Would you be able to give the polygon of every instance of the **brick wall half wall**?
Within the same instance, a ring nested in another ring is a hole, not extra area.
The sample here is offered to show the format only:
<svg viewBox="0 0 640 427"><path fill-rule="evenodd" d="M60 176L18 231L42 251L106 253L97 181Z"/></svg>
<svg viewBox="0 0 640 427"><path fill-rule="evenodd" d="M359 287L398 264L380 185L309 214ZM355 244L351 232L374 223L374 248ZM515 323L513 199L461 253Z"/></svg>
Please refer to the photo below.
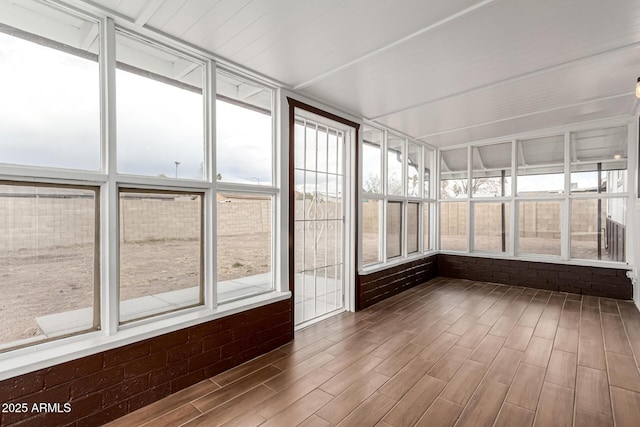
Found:
<svg viewBox="0 0 640 427"><path fill-rule="evenodd" d="M633 284L626 276L627 270L599 267L547 263L453 255L438 254L438 270L440 276L498 283L515 286L520 286L564 292L629 300L633 297Z"/></svg>
<svg viewBox="0 0 640 427"><path fill-rule="evenodd" d="M357 278L356 305L356 310L361 310L403 291L428 281L434 278L438 275L438 268L437 255L432 255L427 257L415 260L374 272L366 274L358 274Z"/></svg>
<svg viewBox="0 0 640 427"><path fill-rule="evenodd" d="M126 414L283 345L292 339L291 302L286 300L171 333L48 368L0 382L0 403L27 403L29 410L25 413L0 413L0 425L41 426L98 426ZM33 403L60 403L60 413L32 412ZM64 403L70 404L70 411L65 413Z"/></svg>

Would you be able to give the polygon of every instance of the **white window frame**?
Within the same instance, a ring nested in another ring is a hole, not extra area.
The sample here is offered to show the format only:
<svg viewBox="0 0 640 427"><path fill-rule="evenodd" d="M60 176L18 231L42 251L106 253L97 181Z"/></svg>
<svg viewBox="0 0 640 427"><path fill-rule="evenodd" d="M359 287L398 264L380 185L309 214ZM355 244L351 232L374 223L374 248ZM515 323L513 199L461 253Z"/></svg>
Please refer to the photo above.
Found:
<svg viewBox="0 0 640 427"><path fill-rule="evenodd" d="M16 182L98 187L100 196L99 228L100 232L100 330L89 332L0 353L0 380L6 379L47 367L200 324L265 305L291 299L287 279L282 273L284 260L277 259L282 246L281 216L287 202L281 195L282 177L282 162L277 159L283 148L277 136L279 111L276 107L278 94L277 84L263 79L196 48L145 28L141 28L119 16L110 16L100 8L93 6L71 7L53 0L52 5L65 12L98 22L100 42L99 63L101 166L100 171L88 171L7 164L0 164L0 180ZM203 93L204 176L202 180L178 179L121 174L117 173L116 120L115 37L116 27L123 32L202 63L204 72ZM144 190L192 191L204 193L204 305L119 324L118 271L118 191L120 187ZM249 184L220 183L216 181L215 142L215 85L217 68L255 82L272 91L272 185L267 187ZM229 191L268 195L272 197L272 291L218 305L216 299L216 191Z"/></svg>
<svg viewBox="0 0 640 427"><path fill-rule="evenodd" d="M436 228L436 205L434 197L436 182L436 149L426 143L409 138L397 132L366 121L365 126L381 132L383 136L380 146L381 158L380 178L381 186L381 193L375 193L365 192L363 188L363 178L362 155L359 160L358 192L359 214L359 230L362 230L363 213L362 200L375 200L382 203L380 218L379 249L379 262L363 264L363 246L361 236L358 241L358 272L367 273L376 271L436 253L435 246ZM389 134L403 140L402 184L402 195L389 195L388 190L388 144ZM387 207L389 202L401 202L401 232L402 242L399 256L387 258ZM410 143L420 147L418 166L419 171L418 196L409 196L407 191L408 173L408 148ZM418 225L418 234L419 246L416 252L408 253L408 206L409 202L418 203L419 208ZM425 150L431 151L430 180L429 198L424 198L424 164ZM424 207L426 203L429 209L429 242L424 242ZM359 143L361 153L364 142L361 135Z"/></svg>
<svg viewBox="0 0 640 427"><path fill-rule="evenodd" d="M446 254L461 254L482 257L498 258L577 265L598 266L611 268L624 269L634 260L635 248L631 238L633 234L632 210L634 210L635 190L633 186L634 172L637 168L636 158L636 125L637 117L621 117L525 133L442 148L438 151L438 165L443 151L467 148L468 152L467 179L471 189L473 167L472 163L473 147L498 144L511 141L512 145L511 174L511 196L503 197L473 197L469 193L465 198L453 199L438 199L438 215L442 202L460 201L468 203L469 207L467 215L468 232L467 239L467 251L455 251L443 250L440 245L440 230L438 230L438 252ZM628 126L628 145L626 193L581 194L571 193L571 181L570 134L576 132L623 126ZM570 201L577 199L599 199L625 198L627 208L626 223L628 227L626 231L626 258L625 262L572 258L570 253L571 223ZM564 139L564 186L563 193L531 196L517 196L517 141L561 135ZM518 211L520 201L534 201L536 200L551 200L560 202L561 210L561 256L555 256L540 254L519 253L518 236L519 232ZM503 201L511 204L509 231L509 249L506 253L473 251L473 241L473 203L484 201ZM440 183L440 173L438 173L438 183Z"/></svg>

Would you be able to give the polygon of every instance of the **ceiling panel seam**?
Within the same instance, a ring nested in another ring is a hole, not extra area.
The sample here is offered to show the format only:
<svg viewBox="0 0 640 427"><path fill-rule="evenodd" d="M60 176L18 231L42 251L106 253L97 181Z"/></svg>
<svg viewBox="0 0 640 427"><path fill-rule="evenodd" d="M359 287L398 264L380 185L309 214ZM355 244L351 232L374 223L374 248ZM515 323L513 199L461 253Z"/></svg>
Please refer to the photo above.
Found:
<svg viewBox="0 0 640 427"><path fill-rule="evenodd" d="M483 0L483 1L462 10L435 23L423 28L400 39L372 51L340 66L320 74L319 75L293 87L294 90L300 90L326 78L336 73L352 66L381 53L405 43L423 34L445 25L462 17L495 1L496 0Z"/></svg>
<svg viewBox="0 0 640 427"><path fill-rule="evenodd" d="M506 84L515 82L529 78L559 70L563 68L578 64L601 56L605 56L623 51L640 47L640 42L635 42L620 46L593 54L557 64L552 65L536 70L528 72L504 79L482 85L430 100L389 112L370 118L370 120L374 121L417 108L422 107L442 101L460 96L477 92L486 89L496 88Z"/></svg>
<svg viewBox="0 0 640 427"><path fill-rule="evenodd" d="M536 111L518 115L508 117L495 120L478 123L471 125L455 128L416 137L416 139L421 139L455 132L470 129L481 126L489 125L502 122L546 113L589 104L596 102L605 101L633 95L636 92L626 92L623 93L605 97L596 98L584 101Z"/></svg>
<svg viewBox="0 0 640 427"><path fill-rule="evenodd" d="M164 0L150 0L144 7L137 19L136 17L135 24L137 25L144 26L149 19L151 18L164 2Z"/></svg>

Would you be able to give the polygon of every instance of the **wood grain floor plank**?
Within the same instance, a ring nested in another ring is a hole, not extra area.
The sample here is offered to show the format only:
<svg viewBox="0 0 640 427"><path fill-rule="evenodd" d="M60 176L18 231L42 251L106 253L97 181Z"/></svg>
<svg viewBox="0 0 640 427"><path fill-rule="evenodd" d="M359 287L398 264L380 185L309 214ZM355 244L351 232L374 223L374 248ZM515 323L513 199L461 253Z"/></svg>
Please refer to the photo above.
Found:
<svg viewBox="0 0 640 427"><path fill-rule="evenodd" d="M334 374L322 368L319 368L296 381L288 385L288 386L261 402L256 402L253 406L258 413L266 419L270 418L288 406L320 386L334 376Z"/></svg>
<svg viewBox="0 0 640 427"><path fill-rule="evenodd" d="M384 385L379 390L381 393L397 401L418 381L431 369L434 364L434 362L418 358L411 361Z"/></svg>
<svg viewBox="0 0 640 427"><path fill-rule="evenodd" d="M147 427L162 427L176 425L174 426L179 426L197 418L203 414L190 403L182 406L155 419L143 425Z"/></svg>
<svg viewBox="0 0 640 427"><path fill-rule="evenodd" d="M424 347L410 343L407 344L395 353L379 364L375 369L375 371L384 375L391 377L401 370L403 368L411 361L424 351Z"/></svg>
<svg viewBox="0 0 640 427"><path fill-rule="evenodd" d="M448 383L441 395L444 399L462 406L466 405L473 393L484 376L488 366L475 361L467 360Z"/></svg>
<svg viewBox="0 0 640 427"><path fill-rule="evenodd" d="M344 392L337 396L317 412L319 416L333 424L337 424L341 421L365 401L387 381L388 377L374 372L370 375L361 379L347 388Z"/></svg>
<svg viewBox="0 0 640 427"><path fill-rule="evenodd" d="M240 395L282 373L282 371L270 365L256 371L225 387L221 388L191 402L202 412L206 412L226 402L235 398Z"/></svg>
<svg viewBox="0 0 640 427"><path fill-rule="evenodd" d="M524 355L524 363L526 363L545 368L547 366L552 349L553 341L549 339L546 339L534 336L531 340L527 349Z"/></svg>
<svg viewBox="0 0 640 427"><path fill-rule="evenodd" d="M558 321L555 319L547 319L541 318L538 322L533 335L536 337L553 340L555 336L558 324Z"/></svg>
<svg viewBox="0 0 640 427"><path fill-rule="evenodd" d="M412 426L419 420L444 388L447 382L434 378L426 374L412 389L407 392L394 408L382 419L393 426Z"/></svg>
<svg viewBox="0 0 640 427"><path fill-rule="evenodd" d="M599 308L599 302L598 297L585 295L583 297L583 307L586 306Z"/></svg>
<svg viewBox="0 0 640 427"><path fill-rule="evenodd" d="M545 374L545 369L540 367L535 366L522 363L519 367L517 372L506 397L506 401L518 406L532 411L536 410L540 393L543 385Z"/></svg>
<svg viewBox="0 0 640 427"><path fill-rule="evenodd" d="M612 416L588 410L577 406L575 416L575 421L574 425L577 427L614 427Z"/></svg>
<svg viewBox="0 0 640 427"><path fill-rule="evenodd" d="M457 342L460 337L456 335L445 332L440 335L437 339L424 349L424 351L420 353L419 357L425 360L429 360L435 363Z"/></svg>
<svg viewBox="0 0 640 427"><path fill-rule="evenodd" d="M288 369L266 382L266 385L276 391L281 391L301 378L332 361L336 358L335 357L324 352L322 352Z"/></svg>
<svg viewBox="0 0 640 427"><path fill-rule="evenodd" d="M618 315L620 314L618 308L616 301L608 298L601 298L603 297L599 298L600 308L601 312L611 314Z"/></svg>
<svg viewBox="0 0 640 427"><path fill-rule="evenodd" d="M127 427L133 425L141 425L147 422L184 405L198 398L216 390L220 389L220 386L207 379L144 407L136 411L118 419L109 424L113 427Z"/></svg>
<svg viewBox="0 0 640 427"><path fill-rule="evenodd" d="M264 385L260 385L255 388L219 406L214 409L203 414L186 425L189 427L206 426L219 426L241 416L246 412L251 410L254 406L259 404L276 393Z"/></svg>
<svg viewBox="0 0 640 427"><path fill-rule="evenodd" d="M448 333L456 335L461 336L472 326L475 324L475 319L467 315L464 315L461 317L446 330Z"/></svg>
<svg viewBox="0 0 640 427"><path fill-rule="evenodd" d="M570 388L575 388L576 380L577 358L577 354L554 349L551 354L547 368L545 381L558 385Z"/></svg>
<svg viewBox="0 0 640 427"><path fill-rule="evenodd" d="M501 337L506 338L510 335L511 331L516 324L517 318L509 316L503 314L496 322L489 332L492 336L493 335Z"/></svg>
<svg viewBox="0 0 640 427"><path fill-rule="evenodd" d="M463 407L438 397L420 420L416 423L415 427L453 427L463 409Z"/></svg>
<svg viewBox="0 0 640 427"><path fill-rule="evenodd" d="M392 338L381 345L370 354L373 356L378 357L382 359L386 359L406 345L416 336L405 332L401 332Z"/></svg>
<svg viewBox="0 0 640 427"><path fill-rule="evenodd" d="M304 421L296 426L297 427L331 427L334 425L329 422L314 414L308 418Z"/></svg>
<svg viewBox="0 0 640 427"><path fill-rule="evenodd" d="M341 422L337 425L341 427L358 427L375 425L396 403L396 401L382 394L376 392L354 411Z"/></svg>
<svg viewBox="0 0 640 427"><path fill-rule="evenodd" d="M534 426L539 427L558 426L569 427L573 427L574 397L574 390L547 382L545 382L542 389L535 420Z"/></svg>
<svg viewBox="0 0 640 427"><path fill-rule="evenodd" d="M277 349L266 354L241 365L213 377L212 380L222 387L236 381L241 378L255 371L289 356L285 353ZM283 370L285 368L278 368Z"/></svg>
<svg viewBox="0 0 640 427"><path fill-rule="evenodd" d="M481 383L462 413L455 427L489 427L493 425L500 410L507 392L509 386L485 379Z"/></svg>
<svg viewBox="0 0 640 427"><path fill-rule="evenodd" d="M558 327L554 341L553 348L559 350L567 352L576 353L578 352L578 347L579 333L578 329L567 329L560 327Z"/></svg>
<svg viewBox="0 0 640 427"><path fill-rule="evenodd" d="M640 419L640 393L635 392L615 387L611 387L612 404L614 421L616 427L637 427Z"/></svg>
<svg viewBox="0 0 640 427"><path fill-rule="evenodd" d="M505 347L520 351L525 351L532 336L534 331L533 327L524 326L517 324L513 329L511 333L507 339L504 344Z"/></svg>
<svg viewBox="0 0 640 427"><path fill-rule="evenodd" d="M267 427L293 426L300 423L312 415L331 400L333 396L318 389L316 389L293 403L266 421L262 426Z"/></svg>
<svg viewBox="0 0 640 427"><path fill-rule="evenodd" d="M448 382L455 374L472 353L471 349L466 348L455 345L432 367L428 374L434 377L441 379Z"/></svg>
<svg viewBox="0 0 640 427"><path fill-rule="evenodd" d="M463 334L457 342L456 345L467 348L471 349L475 349L479 344L491 328L488 326L478 324L474 324Z"/></svg>
<svg viewBox="0 0 640 427"><path fill-rule="evenodd" d="M369 355L363 358L348 368L334 376L323 384L319 388L326 392L335 396L341 393L352 384L363 376L370 375L371 371L379 365L383 360L370 355Z"/></svg>
<svg viewBox="0 0 640 427"><path fill-rule="evenodd" d="M605 348L606 351L629 355L632 354L630 346L620 316L604 313L601 314Z"/></svg>
<svg viewBox="0 0 640 427"><path fill-rule="evenodd" d="M499 337L493 335L487 334L475 350L470 357L470 359L487 365L490 365L502 347L505 341L505 338Z"/></svg>
<svg viewBox="0 0 640 427"><path fill-rule="evenodd" d="M263 424L266 420L258 414L255 411L251 410L229 421L222 425L224 427L256 427Z"/></svg>
<svg viewBox="0 0 640 427"><path fill-rule="evenodd" d="M611 404L609 394L609 386L606 372L595 369L584 367L578 367L577 376L576 401L576 407L586 409L604 414L611 415Z"/></svg>
<svg viewBox="0 0 640 427"><path fill-rule="evenodd" d="M614 353L607 351L606 354L607 364L611 385L640 393L640 373L638 372L638 368L632 356Z"/></svg>
<svg viewBox="0 0 640 427"><path fill-rule="evenodd" d="M524 353L523 352L503 347L500 351L491 365L487 373L486 378L493 381L508 385L510 385L515 375Z"/></svg>
<svg viewBox="0 0 640 427"><path fill-rule="evenodd" d="M494 427L511 427L515 426L522 427L529 427L533 425L535 412L507 403L505 403L502 408L494 425Z"/></svg>
<svg viewBox="0 0 640 427"><path fill-rule="evenodd" d="M604 345L602 340L594 340L580 337L579 342L578 365L605 371L606 369L606 362L604 350Z"/></svg>

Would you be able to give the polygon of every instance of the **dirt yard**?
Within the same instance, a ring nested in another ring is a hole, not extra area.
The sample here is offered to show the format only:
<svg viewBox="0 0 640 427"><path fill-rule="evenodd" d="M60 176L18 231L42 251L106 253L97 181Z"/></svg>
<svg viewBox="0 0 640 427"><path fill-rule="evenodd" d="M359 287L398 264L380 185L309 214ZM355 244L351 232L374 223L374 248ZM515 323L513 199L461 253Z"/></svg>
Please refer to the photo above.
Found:
<svg viewBox="0 0 640 427"><path fill-rule="evenodd" d="M7 343L40 335L35 317L93 306L94 291L93 282L93 246L74 246L74 247L54 248L39 251L27 250L0 252L0 346ZM171 240L139 243L126 243L121 246L121 296L123 300L196 286L200 279L199 255L201 247L197 241ZM218 280L223 281L268 272L271 264L269 252L269 233L256 233L251 235L219 237L218 266Z"/></svg>

